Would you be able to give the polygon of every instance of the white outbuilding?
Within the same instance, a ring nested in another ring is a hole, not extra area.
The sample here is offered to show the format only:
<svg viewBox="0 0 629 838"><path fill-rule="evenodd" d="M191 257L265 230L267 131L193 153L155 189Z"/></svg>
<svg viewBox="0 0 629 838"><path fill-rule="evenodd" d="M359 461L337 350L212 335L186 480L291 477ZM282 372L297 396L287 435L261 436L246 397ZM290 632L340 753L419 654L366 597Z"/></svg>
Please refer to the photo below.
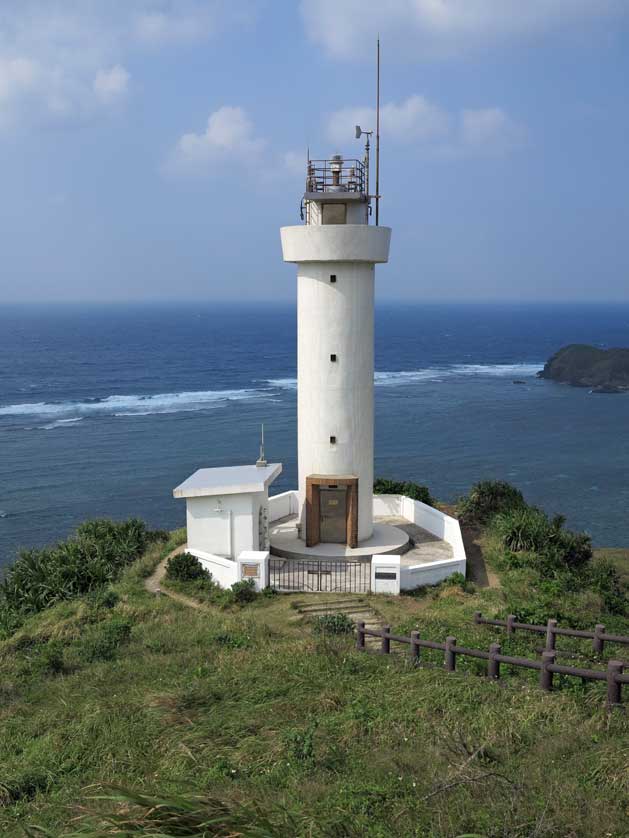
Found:
<svg viewBox="0 0 629 838"><path fill-rule="evenodd" d="M246 563L251 564L256 554L269 555L269 487L282 471L281 464L265 464L199 469L172 491L174 497L186 499L187 552L195 555L221 585L228 586L242 577L238 570L238 558L244 556Z"/></svg>

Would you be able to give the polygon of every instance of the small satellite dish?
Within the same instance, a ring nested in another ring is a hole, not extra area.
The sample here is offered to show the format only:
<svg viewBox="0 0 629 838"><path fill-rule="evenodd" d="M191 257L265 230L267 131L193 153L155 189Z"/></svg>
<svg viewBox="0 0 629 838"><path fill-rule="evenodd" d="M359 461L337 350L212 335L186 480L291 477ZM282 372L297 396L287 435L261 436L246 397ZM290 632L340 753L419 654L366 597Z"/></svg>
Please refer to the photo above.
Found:
<svg viewBox="0 0 629 838"><path fill-rule="evenodd" d="M361 126L357 125L355 127L355 137L356 139L360 139L362 134Z"/></svg>

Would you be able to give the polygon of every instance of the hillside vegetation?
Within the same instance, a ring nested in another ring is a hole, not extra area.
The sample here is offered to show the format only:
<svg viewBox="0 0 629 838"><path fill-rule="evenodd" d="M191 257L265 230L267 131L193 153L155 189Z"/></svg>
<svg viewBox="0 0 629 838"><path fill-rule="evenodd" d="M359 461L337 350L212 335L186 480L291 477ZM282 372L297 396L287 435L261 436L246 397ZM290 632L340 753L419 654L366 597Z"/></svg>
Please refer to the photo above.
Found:
<svg viewBox="0 0 629 838"><path fill-rule="evenodd" d="M457 674L445 674L439 653L426 652L418 669L401 654L385 657L355 651L353 638L339 620L304 621L292 606L301 596L272 595L215 597L210 579L196 573L187 559L173 564L171 584L206 597L203 609L192 609L144 590L145 576L186 536L177 532L169 542L149 543L142 558L125 565L117 579L28 615L0 644L0 834L118 836L250 836L363 838L469 836L492 838L625 836L629 801L629 720L624 712L605 713L604 685L560 678L553 694L539 690L535 673L505 668L500 683L486 680L481 662L460 658ZM369 597L369 602L399 634L418 629L426 639L442 640L451 633L464 645L486 648L497 639L506 654L538 656L539 636L513 635L473 624L475 610L490 616L560 617L563 624L590 626L599 621L629 634L625 592L614 567L627 567L627 553L593 558L587 540L526 505L520 493L502 484L480 484L460 506L468 537L475 537L501 581L501 587L478 589L460 579L401 598ZM560 661L599 667L587 642L562 638ZM603 658L623 656L627 651L609 646Z"/></svg>

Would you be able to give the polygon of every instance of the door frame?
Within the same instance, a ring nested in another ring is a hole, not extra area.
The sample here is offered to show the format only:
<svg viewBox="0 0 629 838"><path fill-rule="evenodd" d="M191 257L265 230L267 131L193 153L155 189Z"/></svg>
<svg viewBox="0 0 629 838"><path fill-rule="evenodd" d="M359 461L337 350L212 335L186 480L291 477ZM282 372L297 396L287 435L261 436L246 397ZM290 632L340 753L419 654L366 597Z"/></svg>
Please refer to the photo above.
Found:
<svg viewBox="0 0 629 838"><path fill-rule="evenodd" d="M358 544L358 476L311 475L306 478L306 547L313 547L320 543L320 486L328 486L345 487L347 492L346 513L346 543L349 548L356 548Z"/></svg>

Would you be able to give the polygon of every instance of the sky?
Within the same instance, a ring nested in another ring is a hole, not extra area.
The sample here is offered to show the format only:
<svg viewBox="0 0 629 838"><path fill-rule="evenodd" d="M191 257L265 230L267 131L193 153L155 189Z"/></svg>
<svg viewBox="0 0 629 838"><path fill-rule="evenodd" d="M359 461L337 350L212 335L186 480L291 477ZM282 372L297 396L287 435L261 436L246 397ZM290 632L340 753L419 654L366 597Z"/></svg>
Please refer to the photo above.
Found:
<svg viewBox="0 0 629 838"><path fill-rule="evenodd" d="M0 0L0 302L293 300L296 268L282 263L278 228L298 223L308 147L313 157L362 155L353 127L374 128L376 37L382 44L381 222L393 228L390 264L378 268L378 295L382 300L629 301L629 0L242 0Z"/></svg>

